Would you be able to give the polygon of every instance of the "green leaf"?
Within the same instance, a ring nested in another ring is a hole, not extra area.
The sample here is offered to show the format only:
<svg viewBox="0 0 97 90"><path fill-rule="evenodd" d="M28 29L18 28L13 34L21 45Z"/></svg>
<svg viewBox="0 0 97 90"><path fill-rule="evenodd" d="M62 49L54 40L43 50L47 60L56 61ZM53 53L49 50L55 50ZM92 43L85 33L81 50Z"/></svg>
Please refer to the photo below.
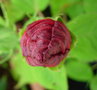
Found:
<svg viewBox="0 0 97 90"><path fill-rule="evenodd" d="M3 76L0 80L0 89L2 90L6 90L7 88L7 77Z"/></svg>
<svg viewBox="0 0 97 90"><path fill-rule="evenodd" d="M84 1L83 5L86 12L97 13L97 0L82 0Z"/></svg>
<svg viewBox="0 0 97 90"><path fill-rule="evenodd" d="M65 9L65 11L71 18L75 18L76 16L80 16L79 15L84 13L83 3L82 0L66 0L66 4L64 5Z"/></svg>
<svg viewBox="0 0 97 90"><path fill-rule="evenodd" d="M59 13L64 13L68 14L71 18L73 18L83 13L84 10L83 5L81 0L51 0L51 4L50 2L52 14L55 16L61 14Z"/></svg>
<svg viewBox="0 0 97 90"><path fill-rule="evenodd" d="M4 19L0 16L0 25L4 26L5 24L5 23Z"/></svg>
<svg viewBox="0 0 97 90"><path fill-rule="evenodd" d="M63 7L61 6L64 6L65 2L65 0L52 0L50 1L51 11L54 16L55 16L59 15L61 12Z"/></svg>
<svg viewBox="0 0 97 90"><path fill-rule="evenodd" d="M17 44L18 39L15 33L16 32L14 32L9 28L5 28L7 27L0 26L0 53L8 52L14 48L15 48L15 47Z"/></svg>
<svg viewBox="0 0 97 90"><path fill-rule="evenodd" d="M37 67L29 66L24 58L23 58L21 53L20 53L14 58L13 58L11 62L13 67L12 70L13 73L15 77L19 79L19 83L18 83L17 87L20 87L25 84L31 83L35 83L37 82L44 86L46 88L56 90L67 90L68 86L67 88L67 81L66 77L65 68L63 67L59 70L61 71L56 71L56 72L44 67Z"/></svg>
<svg viewBox="0 0 97 90"><path fill-rule="evenodd" d="M0 60L1 58L0 63L1 64L3 64L8 61L11 56L12 56L13 52L12 50L8 51L5 52L3 51L4 52L0 54Z"/></svg>
<svg viewBox="0 0 97 90"><path fill-rule="evenodd" d="M7 23L12 25L14 23L19 20L23 18L24 14L22 10L21 12L20 8L19 10L18 7L14 6L11 2L5 1L7 2L2 3L2 8L4 15L4 16L7 21Z"/></svg>
<svg viewBox="0 0 97 90"><path fill-rule="evenodd" d="M92 61L97 60L97 54L96 56L97 52L97 14L85 14L83 15L82 15L73 20L67 24L68 27L71 32L73 32L76 37L77 41L76 47L72 48L70 52L70 56L76 58L81 61L85 62L89 62Z"/></svg>
<svg viewBox="0 0 97 90"><path fill-rule="evenodd" d="M97 74L92 80L90 83L90 86L91 90L97 90Z"/></svg>
<svg viewBox="0 0 97 90"><path fill-rule="evenodd" d="M14 6L15 5L17 8L18 6L18 10L19 9L27 14L30 13L37 13L38 11L42 11L43 10L48 6L49 2L49 0L11 0Z"/></svg>
<svg viewBox="0 0 97 90"><path fill-rule="evenodd" d="M79 61L69 61L66 65L67 75L71 78L78 81L90 81L92 79L93 75L93 74L92 70L88 64L77 62Z"/></svg>

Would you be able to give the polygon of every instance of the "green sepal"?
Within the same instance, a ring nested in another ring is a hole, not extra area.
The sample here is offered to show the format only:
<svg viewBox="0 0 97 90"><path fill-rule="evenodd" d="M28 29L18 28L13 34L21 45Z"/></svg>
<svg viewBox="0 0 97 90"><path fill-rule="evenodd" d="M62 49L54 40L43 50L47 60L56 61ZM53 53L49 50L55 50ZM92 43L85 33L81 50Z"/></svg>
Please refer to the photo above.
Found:
<svg viewBox="0 0 97 90"><path fill-rule="evenodd" d="M56 19L53 20L59 21L63 23L65 23L65 22L62 17L64 16L62 15L60 15L54 18Z"/></svg>
<svg viewBox="0 0 97 90"><path fill-rule="evenodd" d="M54 67L47 67L51 70L56 71L60 71L60 69L64 66L65 58L64 60L60 62L60 64Z"/></svg>
<svg viewBox="0 0 97 90"><path fill-rule="evenodd" d="M71 49L75 47L77 42L76 36L70 31L69 30L71 37L72 40L71 45Z"/></svg>

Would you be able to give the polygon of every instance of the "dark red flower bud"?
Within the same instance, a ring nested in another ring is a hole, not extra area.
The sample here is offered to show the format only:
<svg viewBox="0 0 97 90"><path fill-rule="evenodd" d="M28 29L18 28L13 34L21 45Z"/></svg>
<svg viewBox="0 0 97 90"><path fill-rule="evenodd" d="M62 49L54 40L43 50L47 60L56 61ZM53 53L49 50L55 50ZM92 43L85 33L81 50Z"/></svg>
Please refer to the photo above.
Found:
<svg viewBox="0 0 97 90"><path fill-rule="evenodd" d="M51 19L42 19L44 20L40 20L36 21L29 25L28 26L26 31L22 37L21 41L21 45L23 54L23 56L25 56L28 63L32 66L40 66L49 67L53 67L59 64L67 55L70 49L71 42L71 38L70 33L64 24L58 21L55 21Z"/></svg>

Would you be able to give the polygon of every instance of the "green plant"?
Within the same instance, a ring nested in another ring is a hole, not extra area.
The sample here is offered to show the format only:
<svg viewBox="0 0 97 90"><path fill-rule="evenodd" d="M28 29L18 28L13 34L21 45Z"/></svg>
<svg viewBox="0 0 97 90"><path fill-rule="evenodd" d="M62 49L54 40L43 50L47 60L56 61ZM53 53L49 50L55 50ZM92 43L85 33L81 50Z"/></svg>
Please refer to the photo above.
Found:
<svg viewBox="0 0 97 90"><path fill-rule="evenodd" d="M91 62L97 62L97 1L91 0L1 0L0 3L0 7L2 11L3 15L0 15L0 61L1 67L8 69L7 68L9 67L5 65L7 64L11 67L10 71L13 77L17 82L16 88L20 88L25 85L34 83L38 82L39 83L44 87L48 89L59 90L68 90L67 76L75 80L84 82L84 81L88 83L91 89L92 90L97 90L97 72L95 76L93 73L93 69L97 69L97 65L96 65L92 67L90 65ZM28 66L24 59L21 52L20 45L20 40L21 36L25 30L27 25L34 21L41 19L46 18L43 12L48 6L50 7L51 11L51 18L54 18L60 15L61 15L63 19L62 19L72 34L72 37L75 43L74 43L70 52L68 56L65 61L66 61L62 67L58 70L57 71L42 67L34 67ZM1 86L6 83L5 77L4 76L4 81L1 77L0 86ZM22 21L21 22L21 23L18 22Z"/></svg>

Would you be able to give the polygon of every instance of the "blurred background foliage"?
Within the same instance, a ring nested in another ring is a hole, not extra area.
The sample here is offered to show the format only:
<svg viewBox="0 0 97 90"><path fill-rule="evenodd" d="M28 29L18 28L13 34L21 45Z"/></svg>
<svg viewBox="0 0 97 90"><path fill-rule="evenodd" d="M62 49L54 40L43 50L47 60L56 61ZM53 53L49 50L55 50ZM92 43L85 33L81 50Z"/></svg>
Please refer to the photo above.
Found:
<svg viewBox="0 0 97 90"><path fill-rule="evenodd" d="M0 0L0 90L97 90L97 0ZM51 70L47 68L41 67L32 67L27 64L25 59L22 55L20 45L20 39L22 34L25 30L27 25L36 20L38 20L47 17L55 18L55 17L59 15L62 15L62 17L65 23L68 28L76 37L76 44L71 50L68 57L66 59L63 67L56 71ZM86 84L85 89L79 89L83 87L76 88L78 89L71 88L68 78L80 82L85 82Z"/></svg>

